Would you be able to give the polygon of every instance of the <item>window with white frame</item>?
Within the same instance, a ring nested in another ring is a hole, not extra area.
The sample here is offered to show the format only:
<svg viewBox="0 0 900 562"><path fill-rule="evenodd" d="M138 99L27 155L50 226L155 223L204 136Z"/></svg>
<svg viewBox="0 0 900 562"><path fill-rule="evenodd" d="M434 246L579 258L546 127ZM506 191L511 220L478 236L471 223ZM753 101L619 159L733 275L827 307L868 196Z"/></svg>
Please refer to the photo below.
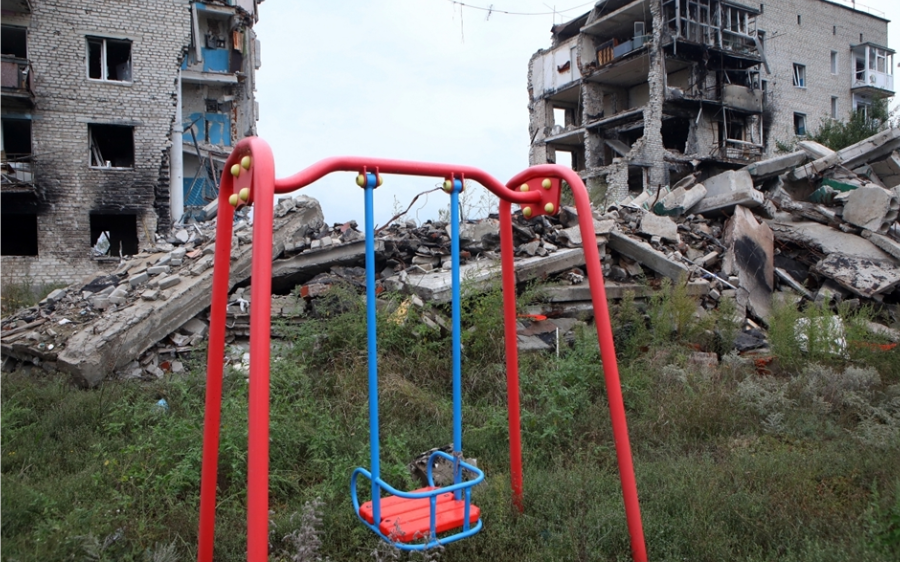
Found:
<svg viewBox="0 0 900 562"><path fill-rule="evenodd" d="M793 84L795 87L806 88L806 69L805 65L794 63L793 66Z"/></svg>
<svg viewBox="0 0 900 562"><path fill-rule="evenodd" d="M803 136L807 134L806 115L801 113L794 113L794 127L795 135L799 136Z"/></svg>
<svg viewBox="0 0 900 562"><path fill-rule="evenodd" d="M87 37L87 47L88 51L87 64L88 77L95 80L121 82L132 82L132 76L131 41L98 37Z"/></svg>

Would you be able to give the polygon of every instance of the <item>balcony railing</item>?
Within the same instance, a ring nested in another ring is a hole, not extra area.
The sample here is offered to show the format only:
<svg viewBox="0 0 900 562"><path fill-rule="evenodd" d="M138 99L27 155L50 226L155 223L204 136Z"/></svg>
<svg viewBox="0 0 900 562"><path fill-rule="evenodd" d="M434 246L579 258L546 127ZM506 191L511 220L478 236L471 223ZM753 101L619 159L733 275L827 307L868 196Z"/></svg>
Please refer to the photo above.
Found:
<svg viewBox="0 0 900 562"><path fill-rule="evenodd" d="M0 60L0 82L3 94L10 94L26 96L33 99L32 79L31 81L32 72L30 62L27 60L10 57L2 57Z"/></svg>
<svg viewBox="0 0 900 562"><path fill-rule="evenodd" d="M894 77L890 74L878 72L873 70L860 70L855 73L851 89L866 88L872 88L894 93Z"/></svg>

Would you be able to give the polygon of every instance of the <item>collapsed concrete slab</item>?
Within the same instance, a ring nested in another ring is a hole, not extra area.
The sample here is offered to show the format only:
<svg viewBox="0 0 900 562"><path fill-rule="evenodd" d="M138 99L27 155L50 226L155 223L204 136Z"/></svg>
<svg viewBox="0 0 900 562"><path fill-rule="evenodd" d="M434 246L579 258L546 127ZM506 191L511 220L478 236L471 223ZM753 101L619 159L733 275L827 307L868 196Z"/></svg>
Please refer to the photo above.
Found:
<svg viewBox="0 0 900 562"><path fill-rule="evenodd" d="M874 259L889 259L890 255L862 237L840 231L820 223L807 221L796 221L788 215L781 214L774 219L766 221L773 233L776 240L797 245L801 247L813 249L824 254L842 253Z"/></svg>
<svg viewBox="0 0 900 562"><path fill-rule="evenodd" d="M840 165L851 169L861 164L884 157L900 147L900 128L892 127L834 153L818 159L794 170L792 174L793 179L799 180L820 174L826 170L835 166Z"/></svg>
<svg viewBox="0 0 900 562"><path fill-rule="evenodd" d="M900 207L900 196L895 192L876 186L863 186L849 192L843 210L843 220L860 227L875 232L884 232L896 221Z"/></svg>
<svg viewBox="0 0 900 562"><path fill-rule="evenodd" d="M764 223L760 224L749 210L741 206L737 206L732 217L726 224L725 239L727 250L724 261L723 272L729 275L735 275L739 278L738 300L739 304L746 304L756 316L766 319L771 315L772 297L774 289L774 237L770 228Z"/></svg>
<svg viewBox="0 0 900 562"><path fill-rule="evenodd" d="M814 266L816 272L832 279L845 288L863 297L871 298L878 294L888 291L900 284L900 269L893 259L873 259L839 253L834 253L829 255Z"/></svg>
<svg viewBox="0 0 900 562"><path fill-rule="evenodd" d="M612 249L664 276L676 281L689 276L689 270L685 265L667 258L665 254L656 250L647 243L633 239L619 232L614 231L609 234L608 246Z"/></svg>
<svg viewBox="0 0 900 562"><path fill-rule="evenodd" d="M350 266L364 264L365 260L365 240L358 240L349 243L329 246L301 253L291 257L273 261L272 280L273 291L287 290L312 278L316 275L337 266ZM383 240L377 239L375 243L375 251L377 255L383 253L385 245Z"/></svg>
<svg viewBox="0 0 900 562"><path fill-rule="evenodd" d="M872 232L868 230L863 230L861 234L862 236L884 251L888 253L900 261L900 242L886 236Z"/></svg>
<svg viewBox="0 0 900 562"><path fill-rule="evenodd" d="M794 169L808 161L807 151L801 150L789 154L781 155L765 160L748 165L743 170L747 171L750 175L759 180L777 176Z"/></svg>
<svg viewBox="0 0 900 562"><path fill-rule="evenodd" d="M171 293L166 300L146 301L139 299L129 306L100 317L71 336L56 360L59 370L68 373L80 384L93 387L115 370L126 365L209 306L212 283L213 269L209 268L194 277L187 277L171 289ZM304 204L282 218L276 219L274 228L273 255L277 255L282 251L284 244L297 230L310 223L323 220L321 209L317 201L306 197ZM230 286L249 278L252 259L252 244L234 244L232 251Z"/></svg>

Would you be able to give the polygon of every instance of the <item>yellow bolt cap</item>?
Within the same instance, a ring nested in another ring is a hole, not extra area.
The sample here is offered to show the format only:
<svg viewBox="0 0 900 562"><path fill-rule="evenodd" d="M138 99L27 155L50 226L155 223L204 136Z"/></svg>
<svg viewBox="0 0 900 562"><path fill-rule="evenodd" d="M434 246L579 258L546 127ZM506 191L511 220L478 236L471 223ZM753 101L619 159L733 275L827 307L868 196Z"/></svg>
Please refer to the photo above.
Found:
<svg viewBox="0 0 900 562"><path fill-rule="evenodd" d="M532 216L533 212L531 207L524 207L522 211L524 216L527 218L529 218Z"/></svg>
<svg viewBox="0 0 900 562"><path fill-rule="evenodd" d="M554 212L555 208L554 204L549 202L544 207L545 212L549 214Z"/></svg>
<svg viewBox="0 0 900 562"><path fill-rule="evenodd" d="M234 164L231 168L231 174L235 177L239 177L241 168L239 164Z"/></svg>
<svg viewBox="0 0 900 562"><path fill-rule="evenodd" d="M242 201L246 202L249 200L250 194L250 189L245 187L241 189L239 193L239 197Z"/></svg>
<svg viewBox="0 0 900 562"><path fill-rule="evenodd" d="M250 156L244 156L241 161L241 166L245 169L249 170L251 165L251 160Z"/></svg>
<svg viewBox="0 0 900 562"><path fill-rule="evenodd" d="M383 185L383 177L379 175L377 177L377 186L379 186Z"/></svg>
<svg viewBox="0 0 900 562"><path fill-rule="evenodd" d="M358 186L363 187L366 185L366 178L363 174L359 174L356 179L356 182Z"/></svg>
<svg viewBox="0 0 900 562"><path fill-rule="evenodd" d="M443 190L449 193L451 190L452 192L453 182L450 180L445 180L443 183Z"/></svg>
<svg viewBox="0 0 900 562"><path fill-rule="evenodd" d="M520 191L525 192L529 191L529 187L528 184L524 184L524 182L520 187Z"/></svg>
<svg viewBox="0 0 900 562"><path fill-rule="evenodd" d="M238 204L239 199L237 194L232 194L229 198L229 202L232 206L236 207Z"/></svg>
<svg viewBox="0 0 900 562"><path fill-rule="evenodd" d="M544 179L542 182L542 187L549 190L552 186L552 183L550 179Z"/></svg>

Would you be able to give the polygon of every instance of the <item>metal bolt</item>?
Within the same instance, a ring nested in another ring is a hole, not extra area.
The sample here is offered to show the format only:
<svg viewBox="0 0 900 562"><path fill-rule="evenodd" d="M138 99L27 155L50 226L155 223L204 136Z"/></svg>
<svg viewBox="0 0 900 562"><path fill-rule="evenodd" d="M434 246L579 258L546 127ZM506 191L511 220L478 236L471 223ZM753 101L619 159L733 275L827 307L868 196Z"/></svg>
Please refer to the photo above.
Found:
<svg viewBox="0 0 900 562"><path fill-rule="evenodd" d="M520 191L525 192L529 191L529 187L528 184L524 184L524 182L520 187Z"/></svg>
<svg viewBox="0 0 900 562"><path fill-rule="evenodd" d="M366 185L366 179L365 175L361 174L359 174L356 179L356 182L358 186L363 187Z"/></svg>
<svg viewBox="0 0 900 562"><path fill-rule="evenodd" d="M241 189L239 193L239 197L242 201L246 202L249 200L250 194L250 189L246 187Z"/></svg>
<svg viewBox="0 0 900 562"><path fill-rule="evenodd" d="M237 194L232 194L229 198L229 202L232 206L236 207L238 204L239 199Z"/></svg>
<svg viewBox="0 0 900 562"><path fill-rule="evenodd" d="M231 174L235 177L239 177L241 169L241 166L238 164L234 164L231 168Z"/></svg>
<svg viewBox="0 0 900 562"><path fill-rule="evenodd" d="M527 218L529 218L532 216L533 212L531 207L524 207L522 211L524 216Z"/></svg>
<svg viewBox="0 0 900 562"><path fill-rule="evenodd" d="M552 183L550 179L547 178L542 181L542 186L543 188L548 190L552 187Z"/></svg>
<svg viewBox="0 0 900 562"><path fill-rule="evenodd" d="M548 202L544 207L545 212L549 214L553 213L555 209L554 203Z"/></svg>
<svg viewBox="0 0 900 562"><path fill-rule="evenodd" d="M251 165L251 160L250 156L244 156L241 161L241 166L245 169L249 170Z"/></svg>
<svg viewBox="0 0 900 562"><path fill-rule="evenodd" d="M453 182L450 180L445 180L442 187L445 192L450 193L452 190L453 186Z"/></svg>

